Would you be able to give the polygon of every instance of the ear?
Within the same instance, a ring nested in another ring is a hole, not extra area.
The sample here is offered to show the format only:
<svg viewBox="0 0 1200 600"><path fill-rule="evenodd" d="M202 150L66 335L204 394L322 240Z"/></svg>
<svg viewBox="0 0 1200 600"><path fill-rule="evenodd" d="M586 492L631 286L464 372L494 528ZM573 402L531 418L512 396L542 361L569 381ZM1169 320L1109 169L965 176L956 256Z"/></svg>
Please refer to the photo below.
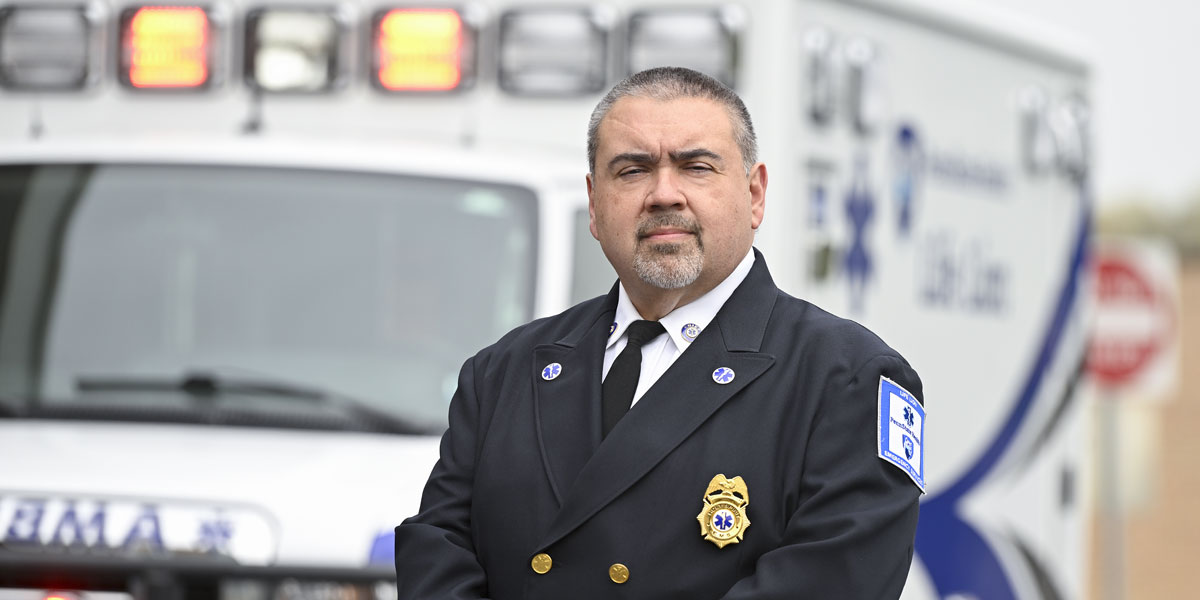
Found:
<svg viewBox="0 0 1200 600"><path fill-rule="evenodd" d="M598 232L596 223L595 202L595 191L591 173L585 176L588 197L589 221L589 229L592 235L595 239L599 240Z"/></svg>
<svg viewBox="0 0 1200 600"><path fill-rule="evenodd" d="M752 229L757 229L760 225L764 217L765 207L765 198L768 180L767 171L765 164L760 162L753 166L749 175L749 183L750 203L752 222L751 220Z"/></svg>

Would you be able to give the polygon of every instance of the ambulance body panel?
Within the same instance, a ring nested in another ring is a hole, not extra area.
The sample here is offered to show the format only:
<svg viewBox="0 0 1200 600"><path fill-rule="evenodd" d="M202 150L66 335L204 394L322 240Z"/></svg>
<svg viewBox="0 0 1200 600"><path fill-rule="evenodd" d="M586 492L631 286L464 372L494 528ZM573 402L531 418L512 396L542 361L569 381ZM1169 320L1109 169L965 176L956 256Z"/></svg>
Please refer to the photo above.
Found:
<svg viewBox="0 0 1200 600"><path fill-rule="evenodd" d="M391 527L416 510L462 360L512 327L607 291L616 278L587 229L585 123L600 94L632 69L668 61L700 68L732 84L750 107L769 174L766 219L755 240L783 290L871 327L909 360L924 379L929 438L927 482L907 598L1053 598L1082 596L1087 543L1087 435L1076 390L1086 337L1085 259L1090 230L1088 97L1091 77L1086 51L1061 34L976 6L911 1L641 2L578 3L485 1L429 5L263 0L206 3L208 80L198 89L137 89L129 84L127 25L142 5L118 1L83 4L88 70L77 90L30 90L13 84L24 72L4 62L15 9L64 3L0 4L0 169L10 190L57 199L13 210L0 304L0 360L9 375L2 396L16 408L0 413L2 454L20 457L0 464L0 569L78 570L82 559L102 562L77 589L146 595L148 564L166 565L168 584L217 586L219 597L271 597L348 589L387 598ZM418 10L437 49L400 58L451 72L451 89L388 91L386 59L406 47L380 40L394 11ZM274 55L294 46L327 60L315 71L290 71L321 91L271 92L280 75L253 69L270 11L289 11L290 32L315 13L309 37L283 35ZM162 283L113 292L96 273L110 263L138 265ZM167 315L176 319L137 353L116 342ZM156 295L161 303L139 320L121 307ZM0 586L43 589L46 579L5 575ZM152 242L164 256L139 257L135 249ZM227 337L206 346L206 321ZM20 397L28 391L53 391L43 403ZM91 395L92 414L71 403ZM457 32L447 39L430 32L443 25Z"/></svg>

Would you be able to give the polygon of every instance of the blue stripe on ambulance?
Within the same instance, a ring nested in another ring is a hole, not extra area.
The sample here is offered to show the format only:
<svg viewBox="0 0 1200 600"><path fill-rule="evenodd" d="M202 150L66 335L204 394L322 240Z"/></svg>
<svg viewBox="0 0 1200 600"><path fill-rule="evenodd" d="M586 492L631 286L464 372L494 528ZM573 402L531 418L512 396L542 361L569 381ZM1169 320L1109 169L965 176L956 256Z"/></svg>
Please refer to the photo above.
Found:
<svg viewBox="0 0 1200 600"><path fill-rule="evenodd" d="M1086 252L1090 235L1090 200L1085 194L1081 200L1079 231L1067 273L1052 319L1031 372L1010 415L993 442L970 469L947 489L922 503L915 548L930 575L940 598L959 593L992 600L1011 600L1016 598L1014 590L998 558L982 535L960 517L959 502L974 488L984 480L1008 450L1029 413L1047 370L1058 351L1062 336L1080 294L1080 278L1086 262Z"/></svg>

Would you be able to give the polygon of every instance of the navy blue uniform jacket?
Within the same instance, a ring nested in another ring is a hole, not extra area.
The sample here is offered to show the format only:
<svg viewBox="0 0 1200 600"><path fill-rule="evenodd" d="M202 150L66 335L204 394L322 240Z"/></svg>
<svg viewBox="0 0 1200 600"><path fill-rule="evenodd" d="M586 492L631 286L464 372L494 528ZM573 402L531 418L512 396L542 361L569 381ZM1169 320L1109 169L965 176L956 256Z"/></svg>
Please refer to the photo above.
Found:
<svg viewBox="0 0 1200 600"><path fill-rule="evenodd" d="M517 329L464 363L437 462L426 485L419 513L396 528L396 565L401 599L747 599L876 600L899 597L910 565L921 491L902 470L878 457L877 413L880 376L886 376L922 399L921 381L905 360L864 327L778 291L758 250L754 266L715 318L602 441L601 436L601 369L617 298L616 291ZM750 498L743 541L720 548L703 538L697 519L709 481L718 474L743 477ZM552 568L545 575L534 572L530 559L541 552L552 557ZM618 585L608 575L614 562L628 567L628 580ZM711 375L720 366L734 370L734 380L722 386ZM560 363L562 375L546 381L540 373L547 364Z"/></svg>

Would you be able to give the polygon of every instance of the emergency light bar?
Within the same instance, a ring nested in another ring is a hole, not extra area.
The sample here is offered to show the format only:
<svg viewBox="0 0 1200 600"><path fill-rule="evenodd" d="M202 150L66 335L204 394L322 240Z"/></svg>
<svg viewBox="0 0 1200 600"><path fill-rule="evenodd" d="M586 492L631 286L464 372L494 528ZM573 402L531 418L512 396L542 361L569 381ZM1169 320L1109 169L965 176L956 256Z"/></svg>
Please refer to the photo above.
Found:
<svg viewBox="0 0 1200 600"><path fill-rule="evenodd" d="M373 21L372 83L379 89L392 92L444 92L465 88L472 83L474 76L474 51L475 29L466 23L458 10L446 8L397 8L377 13Z"/></svg>
<svg viewBox="0 0 1200 600"><path fill-rule="evenodd" d="M121 38L119 75L122 83L134 89L202 89L210 83L210 53L212 33L208 10L195 6L142 6L123 10L120 25Z"/></svg>
<svg viewBox="0 0 1200 600"><path fill-rule="evenodd" d="M93 41L93 25L86 6L81 4L72 6L5 6L0 9L0 84L7 88L25 90L76 90L85 87L90 81L93 69L89 56Z"/></svg>
<svg viewBox="0 0 1200 600"><path fill-rule="evenodd" d="M744 25L744 12L738 7L730 5L719 9L705 8L672 8L638 11L631 15L628 26L629 43L627 72L632 73L659 66L681 66L703 72L734 88L736 83L739 35Z"/></svg>
<svg viewBox="0 0 1200 600"><path fill-rule="evenodd" d="M371 69L367 78L381 92L456 92L474 86L478 65L477 49L483 17L471 3L463 7L393 6L374 12L365 31L369 43L357 44L358 24L350 20L355 12L332 0L326 5L265 4L236 17L244 26L236 40L227 35L225 4L202 0L195 4L135 4L122 7L111 30L103 0L61 0L64 4L7 4L0 0L0 88L15 90L78 90L97 80L106 63L100 57L116 55L116 78L126 89L208 91L223 82L229 55L236 52L243 84L261 93L329 93L352 81L351 67L361 64ZM740 37L746 15L741 7L673 7L636 11L618 28L615 11L608 7L559 5L505 9L495 21L497 50L495 81L505 93L526 96L568 96L598 93L616 77L655 66L678 65L702 71L732 86L736 86ZM116 33L115 52L108 54L106 34ZM615 70L610 64L612 56L624 57L624 64ZM352 55L365 49L369 54L361 60Z"/></svg>
<svg viewBox="0 0 1200 600"><path fill-rule="evenodd" d="M273 9L259 8L246 15L245 81L248 85L261 91L303 93L324 92L339 86L344 81L345 61L340 45L346 26L344 20L332 9Z"/></svg>
<svg viewBox="0 0 1200 600"><path fill-rule="evenodd" d="M604 89L607 72L608 39L614 17L610 12L590 8L549 7L510 10L500 17L499 85L504 91L519 95L575 95L600 92Z"/></svg>

